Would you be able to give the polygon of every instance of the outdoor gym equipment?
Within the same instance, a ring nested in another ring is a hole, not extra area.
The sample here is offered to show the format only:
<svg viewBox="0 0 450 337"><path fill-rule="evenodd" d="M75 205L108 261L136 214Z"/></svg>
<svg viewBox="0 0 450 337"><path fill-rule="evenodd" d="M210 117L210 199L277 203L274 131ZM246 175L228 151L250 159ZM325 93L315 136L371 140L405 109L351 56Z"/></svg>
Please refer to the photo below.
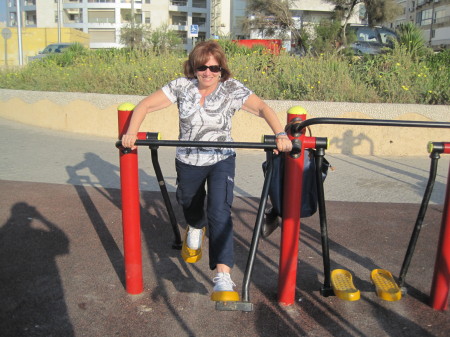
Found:
<svg viewBox="0 0 450 337"><path fill-rule="evenodd" d="M273 150L276 149L275 136L264 136L262 143L237 142L218 142L161 140L158 133L139 133L135 146L149 146L152 154L152 161L170 219L175 238L172 248L181 249L181 238L159 164L157 153L158 147L163 146L213 147L263 149L265 150L268 164L255 225L254 229L243 282L242 295L242 300L238 302L216 302L216 310L230 310L253 311L253 306L249 299L249 286L257 250L267 199L272 173L272 162ZM142 263L140 237L139 194L139 187L137 175L137 149L133 150L123 148L119 140L116 145L120 150L120 165L122 196L123 203L122 208L126 285L127 292L131 294L139 294L143 291L142 270ZM130 104L124 104L119 107L119 139L127 128L134 106Z"/></svg>
<svg viewBox="0 0 450 337"><path fill-rule="evenodd" d="M448 270L450 270L450 254L449 247L450 243L449 238L450 234L449 229L448 206L449 202L449 189L450 179L447 188L447 194L445 204L445 208L441 228L441 232L436 259L432 290L432 308L439 310L444 310L447 308L448 288ZM427 147L431 160L429 177L421 205L400 272L399 279L399 285L406 294L406 288L404 287L406 275L411 261L418 238L421 230L424 217L428 206L435 181L438 163L441 154L450 154L450 142L429 142ZM449 170L449 178L450 176L450 168Z"/></svg>
<svg viewBox="0 0 450 337"><path fill-rule="evenodd" d="M318 193L318 199L324 271L324 282L320 292L324 296L336 295L344 300L358 300L359 292L353 284L350 272L341 269L331 272L330 263L327 224L323 183L318 174L316 181ZM447 185L447 193L435 266L433 282L430 296L433 309L446 310L450 281L450 276L448 272L450 268L450 217L449 212L450 194L450 168L449 171L449 181ZM450 128L450 123L436 122L354 119L326 118L315 118L307 120L297 117L296 120L291 120L287 127L290 137L297 138L301 142L306 127L316 124L327 124L404 127L437 128ZM376 288L377 295L384 300L393 301L401 299L401 291L390 272L382 269L374 269L371 274L371 278ZM284 304L290 304L294 302L296 280L294 276L289 279L281 278L282 271L280 262L279 301ZM284 240L290 240L298 242L300 232L295 229L288 234L295 235L291 238L282 235L281 251L282 256L289 257L287 251L290 247L284 244ZM418 233L416 228L416 233L414 233L404 263L401 274L403 278L410 260ZM432 143L432 156L436 156L436 152L445 153L450 152L450 143ZM320 167L324 151L323 147L320 151L316 151L316 167ZM418 221L423 218L426 207L422 205ZM431 191L428 187L424 197L428 202ZM293 259L292 260L284 264L295 267ZM283 231L286 223L290 224L283 218ZM285 194L294 192L285 190ZM421 224L415 226L420 228ZM290 206L285 204L285 208ZM282 253L284 248L286 252ZM293 271L291 275L295 275Z"/></svg>
<svg viewBox="0 0 450 337"><path fill-rule="evenodd" d="M315 118L306 120L306 115L288 111L286 130L293 144L293 149L290 154L286 154L283 205L283 221L281 237L278 288L278 301L284 305L294 304L298 258L298 247L300 231L302 179L305 149L312 148L316 149L315 154L322 250L324 269L324 282L321 292L323 296L329 296L335 293L331 283L331 276L326 215L321 168L327 143L327 138L306 137L305 130L307 126L315 124L335 124L409 127L450 128L450 123L405 121L325 118ZM143 291L139 206L139 186L137 174L137 150L120 149L120 161L122 196L122 208L126 288L129 294L139 294ZM246 268L244 278L241 302L216 302L216 308L220 310L234 310L251 311L253 306L249 301L248 289L260 234L272 171L271 155L276 146L265 137L264 143L228 143L214 142L213 146L222 147L263 149L267 152L268 165ZM447 194L440 242L435 269L435 277L431 294L433 303L437 297L447 297L450 283L448 272L450 264L450 222L448 212L450 181L447 187ZM162 141L155 138L155 134L139 133L136 146L149 146L152 151L161 146L212 146L212 142ZM134 105L124 104L119 107L119 140L127 128ZM175 234L174 248L180 247L181 241L176 220L172 226ZM152 153L153 166L158 169L157 155ZM161 187L165 185L162 174L158 178ZM375 273L372 278L377 287L377 277ZM121 148L121 142L117 141L116 146ZM382 269L376 272L387 274ZM161 188L163 195L168 192ZM439 309L444 310L447 303ZM169 209L170 202L165 205Z"/></svg>

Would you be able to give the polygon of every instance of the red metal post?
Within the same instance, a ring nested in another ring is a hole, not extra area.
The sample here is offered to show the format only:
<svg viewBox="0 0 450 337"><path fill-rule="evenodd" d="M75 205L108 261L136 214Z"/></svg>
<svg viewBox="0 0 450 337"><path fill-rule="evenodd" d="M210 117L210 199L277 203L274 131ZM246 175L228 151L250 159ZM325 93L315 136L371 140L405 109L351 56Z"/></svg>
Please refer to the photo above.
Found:
<svg viewBox="0 0 450 337"><path fill-rule="evenodd" d="M140 223L140 204L139 189L138 166L138 154L136 149L127 154L120 152L120 170L122 210L123 235L124 247L125 275L126 291L130 294L140 294L143 290L142 261ZM134 105L130 103L125 103L119 106L118 111L119 140L126 131L128 127Z"/></svg>
<svg viewBox="0 0 450 337"><path fill-rule="evenodd" d="M301 155L294 159L290 154L286 154L283 202L283 216L280 249L278 292L278 302L283 305L292 305L295 300L295 296L298 256L298 251L300 232L300 222L302 181L304 165L304 152L302 148ZM304 109L300 107L294 107L288 110L287 122L289 123L296 118L300 121L307 119ZM291 140L301 142L305 137L304 131L301 135L290 135Z"/></svg>
<svg viewBox="0 0 450 337"><path fill-rule="evenodd" d="M430 296L431 300L431 306L436 310L447 310L448 304L448 299L450 283L450 166L449 168L446 195L442 220L439 240L432 285Z"/></svg>

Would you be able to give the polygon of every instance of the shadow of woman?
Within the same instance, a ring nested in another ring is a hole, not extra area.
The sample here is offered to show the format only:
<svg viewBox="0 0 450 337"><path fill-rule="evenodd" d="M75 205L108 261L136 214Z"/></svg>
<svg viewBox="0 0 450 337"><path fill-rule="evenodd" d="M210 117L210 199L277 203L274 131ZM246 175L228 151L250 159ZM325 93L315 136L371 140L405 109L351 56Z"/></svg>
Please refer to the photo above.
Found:
<svg viewBox="0 0 450 337"><path fill-rule="evenodd" d="M0 229L0 330L3 336L47 336L51 335L68 336L73 336L74 332L67 310L64 293L56 261L57 255L64 255L69 253L69 241L64 232L38 212L35 207L31 206L24 202L19 202L12 207L10 217Z"/></svg>

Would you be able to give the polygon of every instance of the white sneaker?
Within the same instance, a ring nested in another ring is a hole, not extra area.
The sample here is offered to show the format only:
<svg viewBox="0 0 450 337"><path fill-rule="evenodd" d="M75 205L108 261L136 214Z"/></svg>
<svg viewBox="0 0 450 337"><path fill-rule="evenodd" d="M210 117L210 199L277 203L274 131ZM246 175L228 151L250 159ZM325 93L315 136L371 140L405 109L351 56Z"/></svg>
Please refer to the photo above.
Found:
<svg viewBox="0 0 450 337"><path fill-rule="evenodd" d="M214 286L213 291L211 295L211 301L218 301L222 302L229 301L239 301L240 299L239 294L234 290L235 284L232 280L229 273L217 273L216 277L213 278Z"/></svg>
<svg viewBox="0 0 450 337"><path fill-rule="evenodd" d="M203 229L197 229L190 226L189 227L186 241L187 247L193 250L197 250L201 248L203 236Z"/></svg>
<svg viewBox="0 0 450 337"><path fill-rule="evenodd" d="M229 273L217 273L216 277L213 278L214 286L213 290L214 292L225 291L234 291L234 287L237 285L232 281Z"/></svg>

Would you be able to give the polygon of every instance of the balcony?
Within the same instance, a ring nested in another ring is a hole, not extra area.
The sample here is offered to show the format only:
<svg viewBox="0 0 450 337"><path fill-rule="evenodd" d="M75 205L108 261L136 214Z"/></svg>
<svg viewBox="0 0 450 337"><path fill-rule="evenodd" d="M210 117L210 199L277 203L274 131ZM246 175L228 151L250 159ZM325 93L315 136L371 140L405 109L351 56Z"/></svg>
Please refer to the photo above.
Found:
<svg viewBox="0 0 450 337"><path fill-rule="evenodd" d="M188 6L187 5L187 0L171 0L170 3L171 6L182 7Z"/></svg>
<svg viewBox="0 0 450 337"><path fill-rule="evenodd" d="M206 19L204 18L199 18L193 17L192 19L192 23L193 25L197 25L202 28L204 28L206 24Z"/></svg>
<svg viewBox="0 0 450 337"><path fill-rule="evenodd" d="M179 29L184 30L187 25L188 19L187 14L183 13L171 13L170 16L169 21L170 25L179 27L177 28Z"/></svg>
<svg viewBox="0 0 450 337"><path fill-rule="evenodd" d="M192 5L192 7L197 8L207 8L207 4L206 0L193 0Z"/></svg>

